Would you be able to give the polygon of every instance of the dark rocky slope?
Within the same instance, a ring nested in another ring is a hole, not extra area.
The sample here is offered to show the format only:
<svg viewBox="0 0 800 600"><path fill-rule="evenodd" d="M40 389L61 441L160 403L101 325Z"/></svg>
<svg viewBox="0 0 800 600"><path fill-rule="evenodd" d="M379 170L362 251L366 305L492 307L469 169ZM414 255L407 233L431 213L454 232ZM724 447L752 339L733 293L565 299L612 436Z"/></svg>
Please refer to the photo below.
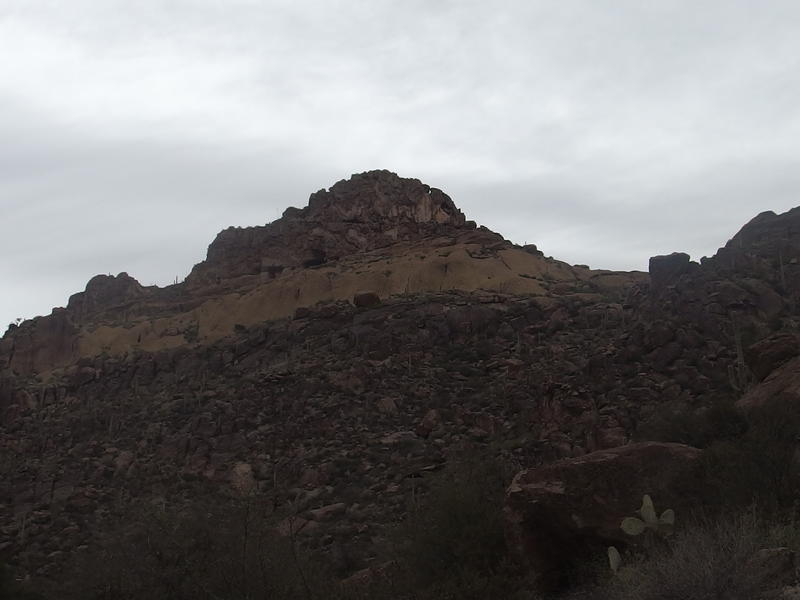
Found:
<svg viewBox="0 0 800 600"><path fill-rule="evenodd" d="M206 496L249 495L300 523L303 544L331 557L346 555L341 574L383 562L389 555L387 532L450 457L467 449L497 456L520 469L618 446L647 436L648 428L666 410L701 413L715 403L753 397L780 378L791 390L797 368L797 299L800 288L798 209L779 216L766 212L744 227L716 256L697 264L681 253L651 260L651 277L572 268L470 225L445 194L383 172L364 174L313 196L306 210L290 209L275 225L222 232L184 285L147 289L126 275L96 278L64 308L7 331L0 348L0 554L36 578L57 577L70 552L90 548L111 519L141 500L179 506L192 503L201 489ZM375 288L368 267L382 261L406 280L437 251L466 273L450 288L422 279L407 289ZM340 292L286 304L276 313L243 309L245 299L289 294L323 268L351 281ZM221 329L211 336L202 318L216 310ZM351 301L357 291L371 292L356 307ZM237 313L230 323L219 315Z"/></svg>

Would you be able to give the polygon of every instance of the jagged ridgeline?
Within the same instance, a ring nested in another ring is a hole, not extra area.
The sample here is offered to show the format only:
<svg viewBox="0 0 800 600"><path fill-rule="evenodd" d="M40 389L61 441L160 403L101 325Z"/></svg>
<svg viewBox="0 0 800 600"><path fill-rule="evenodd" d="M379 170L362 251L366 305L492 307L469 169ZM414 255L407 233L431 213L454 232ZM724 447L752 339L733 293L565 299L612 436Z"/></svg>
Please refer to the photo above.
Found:
<svg viewBox="0 0 800 600"><path fill-rule="evenodd" d="M645 493L684 516L696 503L694 483L703 451L664 442L709 446L714 442L720 406L763 407L774 398L797 401L798 377L797 297L800 286L800 212L759 214L714 256L697 264L683 253L653 258L648 273L593 270L548 258L534 246L520 247L467 219L445 192L383 170L359 174L311 195L306 208L290 208L272 224L223 230L184 282L163 288L142 286L130 275L98 276L54 313L9 327L0 344L0 558L41 588L71 584L81 598L77 563L99 551L110 553L113 540L129 540L169 519L173 524L212 522L197 515L262 515L258 530L290 543L294 566L300 551L317 565L329 565L336 579L384 570L410 540L398 532L451 490L475 482L466 466L490 464L500 483L482 477L473 507L502 506L503 488L520 472L505 504L505 549L534 572L544 544L563 544L546 566L554 582L572 559L575 540L589 540L601 558L609 545L626 543L617 520L635 513ZM601 498L607 489L629 489L600 523L587 513L572 531L584 497ZM535 518L556 528L540 539L526 530L527 501L552 511ZM608 463L608 477L566 476L591 464L590 475ZM577 498L574 502L542 501L543 490ZM627 469L647 474L647 481L617 481ZM642 461L664 459L664 469L644 470ZM113 565L99 561L88 572L100 576Z"/></svg>
<svg viewBox="0 0 800 600"><path fill-rule="evenodd" d="M164 288L144 287L125 272L115 277L99 275L89 282L85 291L71 297L66 307L45 318L24 323L3 346L3 356L16 373L43 372L101 354L122 355L136 349L152 352L186 345L207 344L234 334L235 328L293 316L296 310L335 300L351 301L358 292L368 291L384 299L400 295L459 290L464 292L485 291L545 298L570 292L592 293L618 290L645 278L641 275L591 271L546 258L533 246L519 247L468 220L443 191L384 171L363 173L312 195L305 209L288 208L280 219L264 226L226 229L209 245L207 259L194 267L185 282Z"/></svg>

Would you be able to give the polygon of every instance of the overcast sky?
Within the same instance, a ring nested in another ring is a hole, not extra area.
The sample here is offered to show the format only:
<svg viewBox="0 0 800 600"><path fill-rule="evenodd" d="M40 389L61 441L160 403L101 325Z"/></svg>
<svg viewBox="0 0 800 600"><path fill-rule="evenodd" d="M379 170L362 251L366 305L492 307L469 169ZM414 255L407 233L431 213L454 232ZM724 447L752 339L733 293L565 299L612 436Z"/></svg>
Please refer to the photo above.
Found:
<svg viewBox="0 0 800 600"><path fill-rule="evenodd" d="M218 231L229 225L256 225L275 220L287 205L304 206L310 193L357 172L382 167L444 189L469 217L519 243L535 243L549 256L598 268L646 270L651 255L687 250L695 259L712 254L751 217L765 210L784 211L800 203L800 3L795 0L459 0L0 0L0 323L50 312L96 274L126 271L145 284L166 284L186 275Z"/></svg>

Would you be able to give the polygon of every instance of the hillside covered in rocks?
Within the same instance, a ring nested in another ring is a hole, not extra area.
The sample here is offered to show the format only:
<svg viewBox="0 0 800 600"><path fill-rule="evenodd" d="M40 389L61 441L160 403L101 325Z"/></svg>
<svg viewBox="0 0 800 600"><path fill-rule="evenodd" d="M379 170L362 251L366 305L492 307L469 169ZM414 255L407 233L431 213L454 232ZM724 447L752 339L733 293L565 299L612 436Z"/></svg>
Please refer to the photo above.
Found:
<svg viewBox="0 0 800 600"><path fill-rule="evenodd" d="M623 543L613 523L638 508L643 494L660 490L677 511L718 502L699 461L718 441L745 434L748 416L776 402L800 402L800 313L800 208L781 215L762 213L749 222L712 257L698 263L681 253L651 258L649 273L592 270L546 257L534 246L519 247L468 220L444 192L385 171L362 173L312 195L305 209L290 208L270 225L222 230L185 282L163 288L141 286L130 274L95 277L61 309L9 328L0 342L0 557L33 589L48 591L68 583L89 598L89 581L75 583L76 561L135 528L142 510L173 515L201 506L205 515L234 500L270 513L272 531L332 569L337 579L370 578L397 560L396 528L424 505L431 489L446 487L449 467L467 456L494 461L509 485L504 516L505 544L512 561L557 589L578 553ZM616 511L597 516L585 502L611 491ZM625 467L593 467L570 480L564 465L604 465L618 455ZM542 485L560 490L552 512L540 514ZM660 461L657 475L636 484L649 461ZM672 455L690 466L672 469ZM543 543L556 549L540 558Z"/></svg>

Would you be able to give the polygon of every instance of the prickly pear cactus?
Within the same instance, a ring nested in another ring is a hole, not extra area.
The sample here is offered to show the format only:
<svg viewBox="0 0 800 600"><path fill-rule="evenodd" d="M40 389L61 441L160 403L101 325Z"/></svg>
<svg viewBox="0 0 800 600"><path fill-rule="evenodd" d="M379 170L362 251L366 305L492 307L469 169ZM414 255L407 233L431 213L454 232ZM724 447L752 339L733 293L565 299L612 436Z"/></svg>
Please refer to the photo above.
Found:
<svg viewBox="0 0 800 600"><path fill-rule="evenodd" d="M661 536L667 536L671 534L673 530L675 521L675 512L671 509L667 509L658 517L650 495L644 495L642 501L642 507L637 511L640 517L628 517L624 518L621 524L621 529L627 534L633 536L638 536L649 530Z"/></svg>
<svg viewBox="0 0 800 600"><path fill-rule="evenodd" d="M671 509L666 509L659 517L656 511L650 495L643 495L641 508L637 511L638 517L625 517L621 523L621 529L627 534L633 536L639 536L649 531L661 537L669 536L673 531L675 520L675 512ZM616 547L610 546L607 550L609 565L614 577L624 580L629 580L636 575L632 566L622 566L622 556ZM647 548L652 538L645 537L645 547Z"/></svg>

